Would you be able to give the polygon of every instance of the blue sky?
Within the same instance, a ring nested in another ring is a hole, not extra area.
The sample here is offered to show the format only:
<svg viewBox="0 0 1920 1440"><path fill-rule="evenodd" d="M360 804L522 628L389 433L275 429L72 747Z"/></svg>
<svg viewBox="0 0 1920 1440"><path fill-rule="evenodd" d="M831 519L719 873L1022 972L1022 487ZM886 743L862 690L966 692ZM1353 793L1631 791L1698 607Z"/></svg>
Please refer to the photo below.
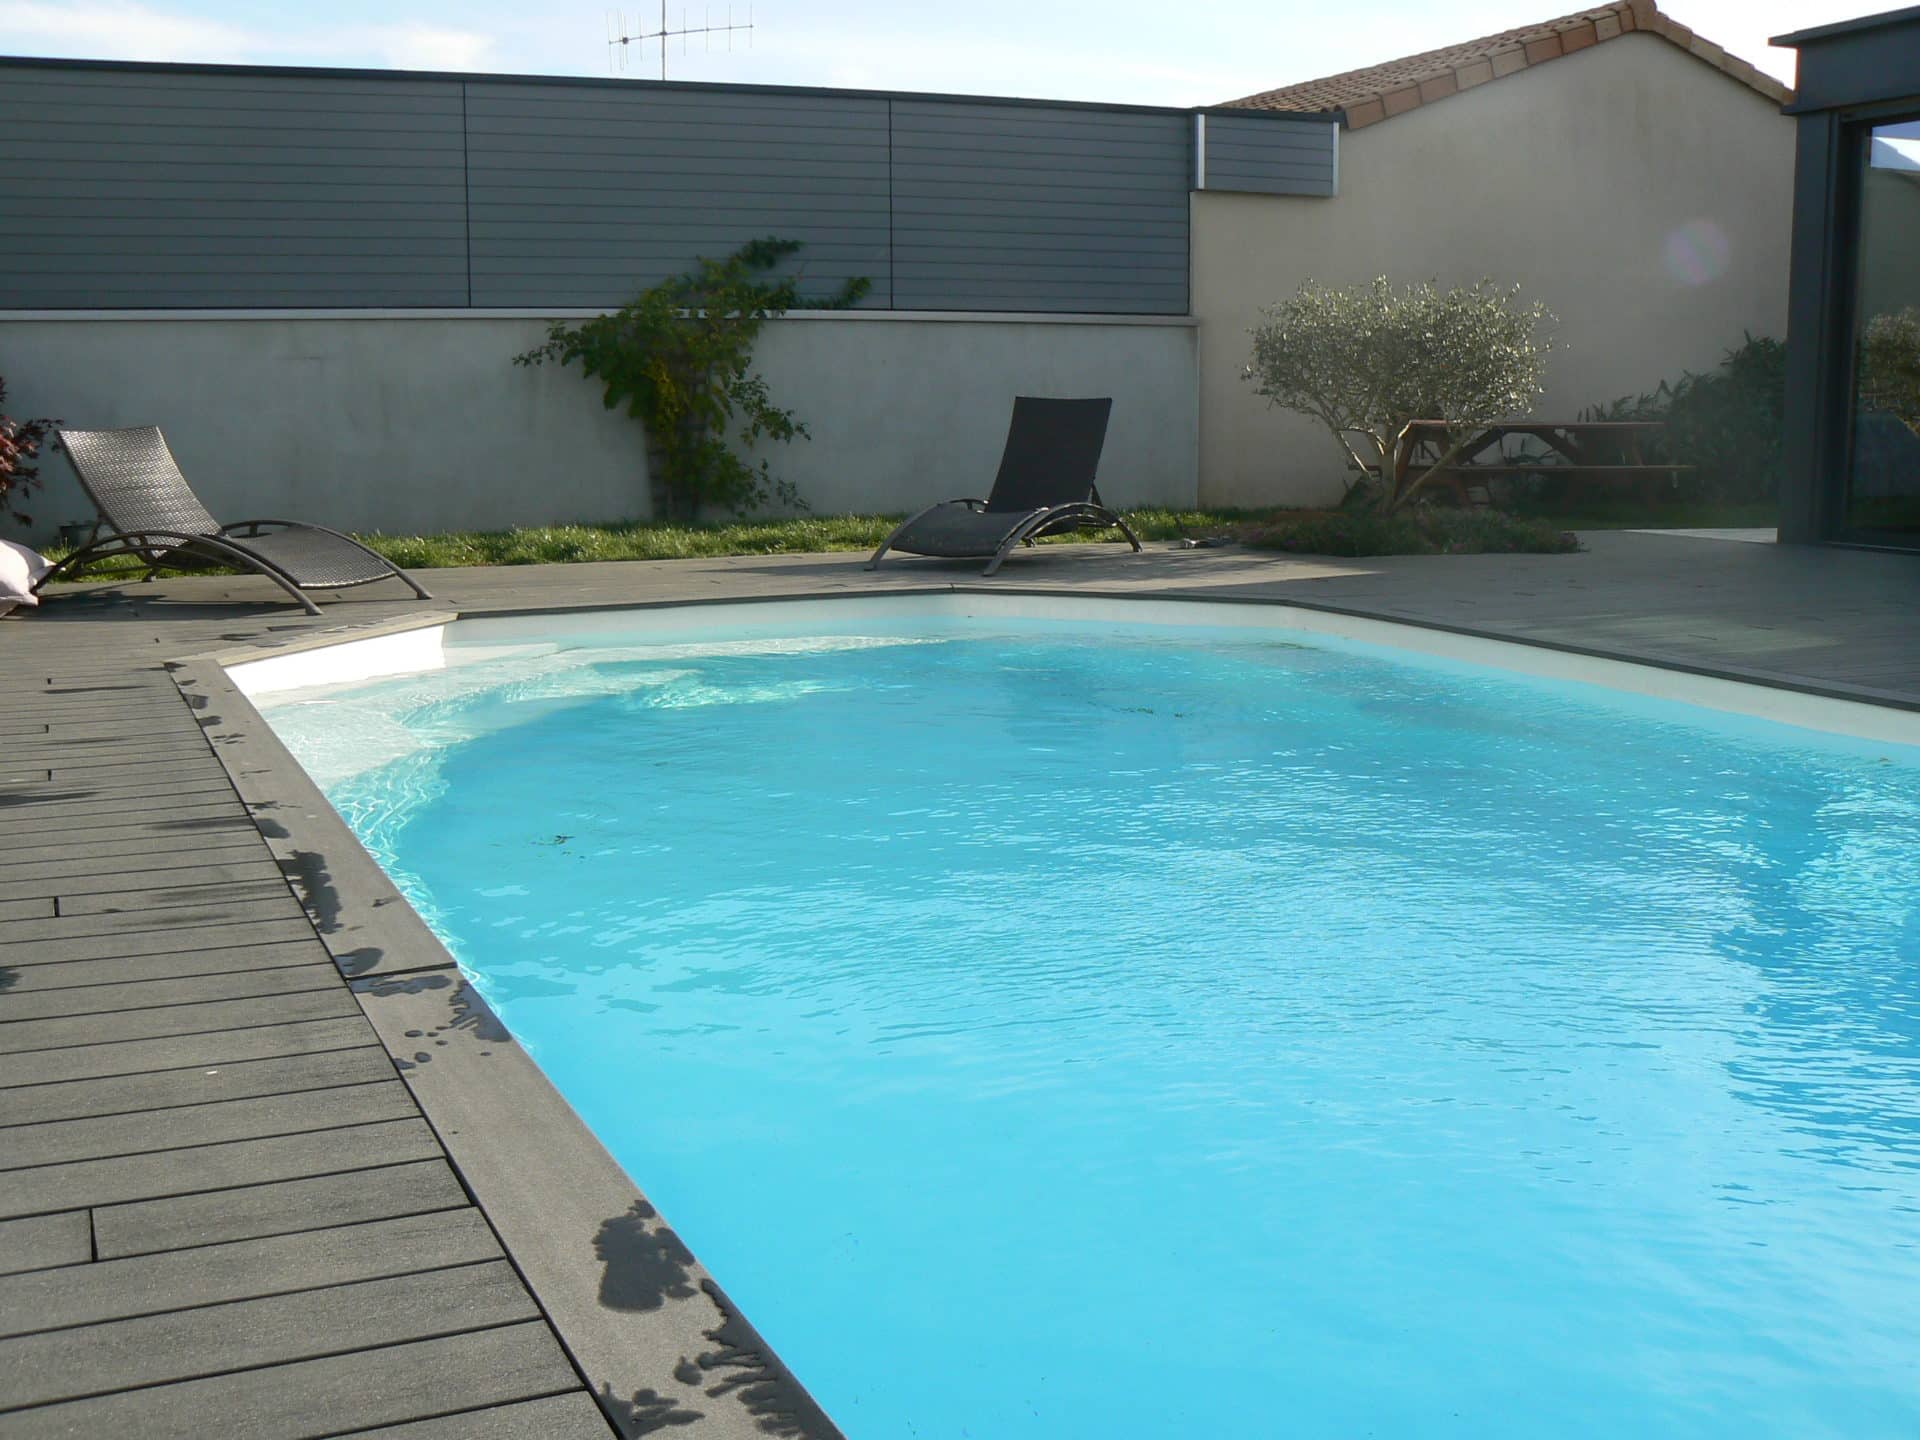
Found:
<svg viewBox="0 0 1920 1440"><path fill-rule="evenodd" d="M669 76L686 79L910 89L1176 105L1210 103L1467 39L1573 10L1579 0L1343 0L1222 0L1186 8L1165 0L1114 0L1101 4L1053 0L979 0L934 6L878 0L751 0L756 28L751 47L707 54L697 39L669 56ZM0 53L137 59L391 67L601 75L608 73L608 6L588 0L561 0L541 6L495 0L358 0L298 7L247 0L0 0ZM1790 81L1793 58L1766 45L1768 35L1885 10L1895 0L1665 0L1664 10L1735 52ZM727 1L669 0L670 24L725 18ZM658 26L658 1L641 13L627 0L625 20ZM657 75L657 53L631 57L629 74ZM744 17L749 0L734 0L735 17Z"/></svg>

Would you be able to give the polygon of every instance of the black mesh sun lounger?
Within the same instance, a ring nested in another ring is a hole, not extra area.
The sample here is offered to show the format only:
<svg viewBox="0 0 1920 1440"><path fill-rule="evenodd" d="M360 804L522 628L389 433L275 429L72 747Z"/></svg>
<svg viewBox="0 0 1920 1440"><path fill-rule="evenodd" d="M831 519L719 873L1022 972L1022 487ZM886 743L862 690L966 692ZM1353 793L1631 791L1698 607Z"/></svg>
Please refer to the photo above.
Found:
<svg viewBox="0 0 1920 1440"><path fill-rule="evenodd" d="M352 538L324 527L287 520L257 519L220 525L191 491L157 426L98 431L62 429L56 432L106 531L56 565L33 587L37 590L63 573L75 573L97 559L127 552L138 556L149 566L147 579L158 566L226 565L254 571L276 582L311 614L321 613L305 590L345 588L397 577L422 598L432 598L412 577Z"/></svg>
<svg viewBox="0 0 1920 1440"><path fill-rule="evenodd" d="M989 559L982 575L994 575L1014 546L1063 531L1119 528L1137 553L1141 544L1122 518L1102 502L1094 481L1112 403L1111 399L1054 399L1017 396L997 477L988 499L950 499L911 516L892 532L866 563L873 570L890 549L927 556Z"/></svg>

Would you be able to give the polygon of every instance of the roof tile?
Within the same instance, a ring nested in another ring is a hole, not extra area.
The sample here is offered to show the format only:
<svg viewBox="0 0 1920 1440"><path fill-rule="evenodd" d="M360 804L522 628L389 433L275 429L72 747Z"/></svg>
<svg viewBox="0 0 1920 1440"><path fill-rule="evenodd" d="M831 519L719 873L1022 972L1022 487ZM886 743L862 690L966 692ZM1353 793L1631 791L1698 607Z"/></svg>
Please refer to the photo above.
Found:
<svg viewBox="0 0 1920 1440"><path fill-rule="evenodd" d="M1226 103L1236 107L1299 112L1344 111L1348 128L1360 128L1488 82L1599 44L1631 31L1646 31L1660 36L1779 104L1792 100L1790 89L1664 15L1653 0L1617 0L1607 5L1379 65L1261 93Z"/></svg>
<svg viewBox="0 0 1920 1440"><path fill-rule="evenodd" d="M1482 60L1463 66L1454 72L1458 87L1463 90L1488 82L1495 78L1493 67L1491 60Z"/></svg>

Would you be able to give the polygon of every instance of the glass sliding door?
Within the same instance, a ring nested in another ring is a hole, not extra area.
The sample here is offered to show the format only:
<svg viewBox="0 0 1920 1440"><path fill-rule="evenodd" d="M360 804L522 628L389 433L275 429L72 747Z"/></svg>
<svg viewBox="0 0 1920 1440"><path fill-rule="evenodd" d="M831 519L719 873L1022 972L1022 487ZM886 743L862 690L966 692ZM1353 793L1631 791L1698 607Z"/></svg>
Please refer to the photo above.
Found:
<svg viewBox="0 0 1920 1440"><path fill-rule="evenodd" d="M1920 549L1920 115L1866 127L1860 202L1859 246L1852 334L1852 428L1844 520L1845 538Z"/></svg>

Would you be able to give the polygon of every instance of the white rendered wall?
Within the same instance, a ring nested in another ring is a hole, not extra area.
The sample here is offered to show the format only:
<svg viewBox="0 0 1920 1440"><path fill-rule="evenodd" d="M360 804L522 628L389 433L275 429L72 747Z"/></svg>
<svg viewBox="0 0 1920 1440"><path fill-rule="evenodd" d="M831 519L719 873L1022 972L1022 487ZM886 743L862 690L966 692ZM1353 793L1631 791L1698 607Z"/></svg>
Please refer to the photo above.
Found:
<svg viewBox="0 0 1920 1440"><path fill-rule="evenodd" d="M0 317L0 367L15 416L52 415L82 429L159 423L191 483L218 517L296 517L355 531L406 533L642 518L648 510L640 425L602 407L599 388L573 370L514 368L509 360L544 337L544 319L490 314L199 317L161 312L123 319L86 315ZM769 452L776 472L794 481L815 513L897 512L990 487L1016 393L1115 398L1099 484L1112 504L1194 504L1198 481L1196 334L1190 322L1067 317L979 319L866 314L793 317L768 326L757 354L776 402L794 408L814 438ZM34 539L92 514L60 456L43 465L44 488L31 505Z"/></svg>
<svg viewBox="0 0 1920 1440"><path fill-rule="evenodd" d="M1785 339L1795 127L1771 101L1656 36L1629 34L1341 136L1340 193L1333 201L1199 193L1193 197L1193 305L1201 324L1202 501L1211 505L1315 504L1338 497L1345 466L1336 444L1314 422L1270 409L1241 379L1261 307L1289 297L1305 279L1344 285L1371 280L1516 283L1560 318L1539 417L1571 420L1581 408L1713 366L1748 333Z"/></svg>

